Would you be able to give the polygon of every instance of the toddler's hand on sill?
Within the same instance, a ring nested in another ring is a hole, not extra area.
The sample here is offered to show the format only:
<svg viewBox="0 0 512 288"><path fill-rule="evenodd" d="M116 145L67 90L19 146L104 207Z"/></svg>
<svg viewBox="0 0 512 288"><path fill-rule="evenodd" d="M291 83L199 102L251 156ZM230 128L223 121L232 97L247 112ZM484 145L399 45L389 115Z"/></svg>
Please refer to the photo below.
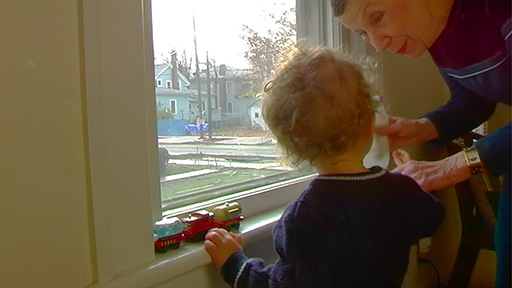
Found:
<svg viewBox="0 0 512 288"><path fill-rule="evenodd" d="M242 245L242 240L240 236L234 233L226 231L225 229L214 228L209 231L205 237L204 247L209 254L213 262L219 270L223 266L226 261L231 255L237 251L243 250Z"/></svg>

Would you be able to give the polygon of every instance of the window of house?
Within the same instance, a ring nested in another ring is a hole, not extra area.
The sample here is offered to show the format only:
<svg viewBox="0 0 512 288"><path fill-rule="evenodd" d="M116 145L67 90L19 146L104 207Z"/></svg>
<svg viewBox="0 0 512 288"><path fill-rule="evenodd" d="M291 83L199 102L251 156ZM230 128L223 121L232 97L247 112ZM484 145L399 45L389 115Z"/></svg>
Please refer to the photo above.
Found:
<svg viewBox="0 0 512 288"><path fill-rule="evenodd" d="M229 94L233 93L233 82L231 81L227 81L226 84L226 93Z"/></svg>
<svg viewBox="0 0 512 288"><path fill-rule="evenodd" d="M177 113L177 100L173 99L172 98L169 102L170 110L169 112L175 114Z"/></svg>
<svg viewBox="0 0 512 288"><path fill-rule="evenodd" d="M167 80L166 83L166 88L171 89L172 87L171 81L169 80Z"/></svg>
<svg viewBox="0 0 512 288"><path fill-rule="evenodd" d="M254 115L255 118L259 118L259 113L257 112L255 112Z"/></svg>
<svg viewBox="0 0 512 288"><path fill-rule="evenodd" d="M161 87L162 85L162 80L161 79L157 79L157 87Z"/></svg>
<svg viewBox="0 0 512 288"><path fill-rule="evenodd" d="M229 114L233 114L233 102L227 102L227 113Z"/></svg>

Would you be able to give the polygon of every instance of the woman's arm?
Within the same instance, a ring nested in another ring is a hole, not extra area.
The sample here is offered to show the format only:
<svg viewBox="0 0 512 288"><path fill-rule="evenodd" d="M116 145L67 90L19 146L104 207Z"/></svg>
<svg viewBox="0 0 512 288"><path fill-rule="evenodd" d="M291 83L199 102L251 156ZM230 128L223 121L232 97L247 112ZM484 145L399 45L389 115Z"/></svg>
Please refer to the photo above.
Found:
<svg viewBox="0 0 512 288"><path fill-rule="evenodd" d="M424 117L430 120L436 128L438 135L437 139L428 142L435 146L445 145L452 140L461 136L469 132L476 127L490 118L494 114L496 103L482 97L467 89L451 77L447 75L441 70L440 71L443 77L450 89L451 93L451 98L448 103L434 111L427 114Z"/></svg>

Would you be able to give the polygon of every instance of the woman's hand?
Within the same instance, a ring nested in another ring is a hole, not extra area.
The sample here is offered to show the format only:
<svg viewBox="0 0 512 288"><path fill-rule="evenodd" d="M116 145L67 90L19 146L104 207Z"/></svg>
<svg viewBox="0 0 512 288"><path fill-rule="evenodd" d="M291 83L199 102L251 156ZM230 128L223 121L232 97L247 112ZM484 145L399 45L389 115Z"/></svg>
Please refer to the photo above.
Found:
<svg viewBox="0 0 512 288"><path fill-rule="evenodd" d="M375 127L375 134L388 136L389 140L390 149L394 149L399 147L412 146L424 143L428 141L436 139L438 135L436 128L430 120L426 118L416 119L412 119L399 117L389 116L389 126Z"/></svg>
<svg viewBox="0 0 512 288"><path fill-rule="evenodd" d="M439 161L418 161L412 160L409 154L405 151L400 149L393 152L392 156L397 166L392 172L406 175L414 179L424 191L433 191L443 189L449 187L466 180L471 176L470 168L466 164L464 155L462 151Z"/></svg>
<svg viewBox="0 0 512 288"><path fill-rule="evenodd" d="M242 245L242 240L240 236L234 233L226 231L225 229L219 229L215 228L210 230L205 237L204 245L207 252L209 253L214 264L220 269L231 255L237 251L243 250Z"/></svg>

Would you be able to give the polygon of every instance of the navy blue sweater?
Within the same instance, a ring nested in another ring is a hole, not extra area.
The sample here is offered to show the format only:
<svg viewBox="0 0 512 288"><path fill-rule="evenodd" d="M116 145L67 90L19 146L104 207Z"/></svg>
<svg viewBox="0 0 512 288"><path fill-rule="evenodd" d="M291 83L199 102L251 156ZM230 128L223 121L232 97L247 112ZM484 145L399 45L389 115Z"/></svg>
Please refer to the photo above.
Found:
<svg viewBox="0 0 512 288"><path fill-rule="evenodd" d="M389 173L379 167L373 167L370 172L358 174L330 175L318 176L298 198L288 205L282 216L273 229L274 245L279 258L276 263L268 266L261 258L249 258L241 251L234 253L222 267L221 272L226 282L233 287L399 287L407 270L410 247L420 239L433 234L444 217L442 206L433 196L423 191L411 178L398 174Z"/></svg>

